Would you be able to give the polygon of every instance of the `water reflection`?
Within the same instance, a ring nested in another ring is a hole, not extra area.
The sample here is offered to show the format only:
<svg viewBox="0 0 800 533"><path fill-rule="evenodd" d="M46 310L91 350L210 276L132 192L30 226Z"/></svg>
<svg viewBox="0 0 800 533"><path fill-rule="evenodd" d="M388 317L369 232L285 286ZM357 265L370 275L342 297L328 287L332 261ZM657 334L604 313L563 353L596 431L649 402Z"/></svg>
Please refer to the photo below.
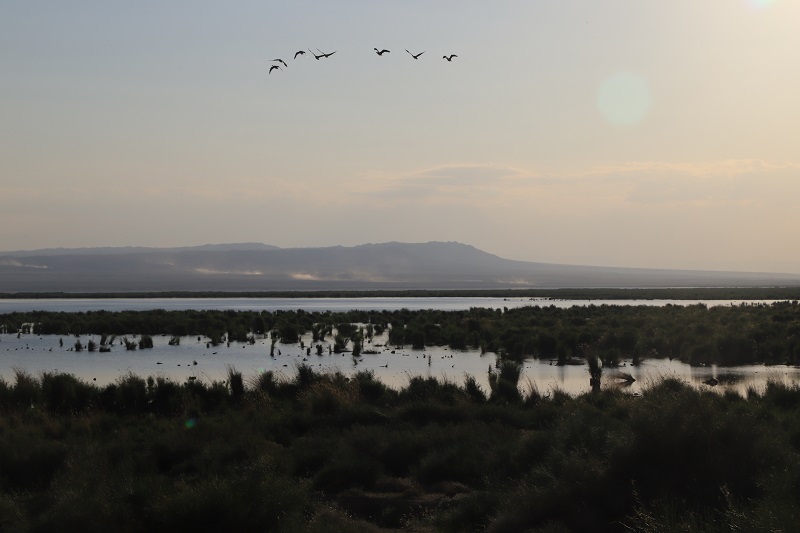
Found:
<svg viewBox="0 0 800 533"><path fill-rule="evenodd" d="M467 376L473 376L485 392L489 391L488 370L497 364L496 354L481 354L479 350L455 351L445 347L415 350L385 346L385 338L376 338L364 347L377 353L353 357L350 353L330 354L325 341L322 355L310 354L298 344L291 345L277 344L274 357L270 357L270 339L258 339L255 345L236 343L209 346L207 338L183 337L179 345L170 347L168 336L154 337L154 349L127 351L118 342L109 353L72 351L77 339L85 346L92 337L43 336L0 334L0 377L8 382L13 381L15 368L35 375L45 371L67 372L102 385L113 382L128 372L143 376L159 376L180 382L195 378L207 382L226 379L228 365L234 367L251 379L263 372L271 371L287 379L293 378L299 365L306 364L318 371L351 374L364 370L373 372L381 381L394 388L404 387L413 376L425 376L462 384ZM626 359L618 369L604 369L603 387L622 387L635 394L664 378L675 378L702 389L723 391L732 390L745 396L750 388L762 393L768 381L800 385L800 367L754 365L735 367L692 367L675 360L649 359L635 367ZM544 395L556 389L572 394L579 394L590 390L587 365L558 366L547 360L528 359L523 362L520 386L526 393L530 382ZM715 387L704 384L711 379L717 380ZM311 345L310 336L303 339L306 347ZM629 383L626 375L636 380Z"/></svg>

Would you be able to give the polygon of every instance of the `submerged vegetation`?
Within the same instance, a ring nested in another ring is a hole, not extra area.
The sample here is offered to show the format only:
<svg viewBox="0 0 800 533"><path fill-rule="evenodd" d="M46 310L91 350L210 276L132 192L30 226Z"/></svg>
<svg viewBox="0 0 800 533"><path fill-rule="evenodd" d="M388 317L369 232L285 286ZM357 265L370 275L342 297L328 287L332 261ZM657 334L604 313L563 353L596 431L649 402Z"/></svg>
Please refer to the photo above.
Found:
<svg viewBox="0 0 800 533"><path fill-rule="evenodd" d="M496 309L475 308L465 311L350 311L346 312L264 311L166 311L162 310L113 312L101 311L72 313L52 312L19 312L0 315L0 326L3 330L64 335L142 335L139 345L124 338L128 350L152 348L152 335L170 335L174 339L189 335L204 335L214 347L226 341L255 343L256 337L270 336L274 342L305 343L310 335L312 344L307 350L361 353L367 340L388 330L389 345L422 349L428 346L448 346L454 350L475 349L498 353L503 359L516 360L533 357L552 360L561 365L595 356L604 367L614 367L625 358L635 365L647 358L674 358L693 365L715 364L734 365L753 363L800 365L800 304L795 300L769 304L749 304L707 307L701 304L684 306L636 306L594 305L559 308L554 306Z"/></svg>
<svg viewBox="0 0 800 533"><path fill-rule="evenodd" d="M0 529L4 531L128 531L157 530L382 531L401 528L417 531L790 531L800 520L800 389L771 383L762 394L737 395L701 392L670 378L647 388L640 397L611 390L571 397L557 390L543 397L532 383L520 393L518 368L509 360L494 372L488 392L469 378L462 384L415 376L400 390L389 389L370 374L321 374L301 365L293 378L280 379L270 372L247 378L231 367L225 382L182 382L126 375L102 388L66 374L44 373L36 377L17 371L13 384L0 381Z"/></svg>

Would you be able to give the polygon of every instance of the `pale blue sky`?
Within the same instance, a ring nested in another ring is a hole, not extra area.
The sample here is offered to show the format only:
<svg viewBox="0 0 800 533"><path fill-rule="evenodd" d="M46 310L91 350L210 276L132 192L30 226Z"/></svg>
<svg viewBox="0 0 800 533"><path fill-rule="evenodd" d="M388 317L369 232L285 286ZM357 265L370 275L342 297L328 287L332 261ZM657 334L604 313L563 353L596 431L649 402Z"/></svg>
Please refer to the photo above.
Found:
<svg viewBox="0 0 800 533"><path fill-rule="evenodd" d="M549 262L652 267L800 272L800 257L795 244L800 223L800 31L800 2L789 0L585 0L394 2L154 2L5 0L0 9L0 249L126 245L166 246L255 241L290 247L389 241L459 240L508 258ZM298 49L338 50L327 60L291 59ZM273 57L286 59L289 68L267 74ZM387 48L391 53L378 58L372 47ZM403 51L426 52L416 61ZM459 54L450 64L441 55Z"/></svg>

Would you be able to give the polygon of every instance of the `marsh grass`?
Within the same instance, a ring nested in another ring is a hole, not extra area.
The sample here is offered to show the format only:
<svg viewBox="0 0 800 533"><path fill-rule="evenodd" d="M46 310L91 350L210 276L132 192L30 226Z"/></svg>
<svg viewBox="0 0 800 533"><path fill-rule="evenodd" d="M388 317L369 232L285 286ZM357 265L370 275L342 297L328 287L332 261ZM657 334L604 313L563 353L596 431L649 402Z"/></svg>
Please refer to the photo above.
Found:
<svg viewBox="0 0 800 533"><path fill-rule="evenodd" d="M32 376L28 373L22 370L14 369L15 383L11 389L10 398L11 404L18 407L33 406L40 403L42 390L41 381Z"/></svg>
<svg viewBox="0 0 800 533"><path fill-rule="evenodd" d="M17 371L13 383L0 382L0 526L4 531L216 529L294 531L322 531L328 519L332 531L369 531L382 527L453 531L726 531L791 530L800 518L800 388L770 382L762 394L752 391L747 397L698 391L673 378L648 384L639 398L614 389L572 397L557 388L542 396L530 381L524 394L519 389L520 367L498 368L489 398L469 377L461 384L433 378L410 378L407 386L394 392L366 372L350 376L299 367L295 376L283 378L267 372L248 380L231 368L226 383L195 380L182 383L127 374L103 388L64 374L46 373L36 376Z"/></svg>
<svg viewBox="0 0 800 533"><path fill-rule="evenodd" d="M92 404L96 399L96 389L72 375L63 373L43 372L39 381L41 389L43 402L51 412L63 414L83 412L90 408Z"/></svg>
<svg viewBox="0 0 800 533"><path fill-rule="evenodd" d="M475 403L482 404L486 402L487 398L486 394L477 382L474 376L466 375L465 377L464 388L467 398Z"/></svg>
<svg viewBox="0 0 800 533"><path fill-rule="evenodd" d="M489 370L490 401L505 404L520 404L523 398L518 385L522 370L522 365L520 362L508 359L502 359L498 365L498 370Z"/></svg>
<svg viewBox="0 0 800 533"><path fill-rule="evenodd" d="M358 401L359 397L358 390L355 383L338 384L334 382L325 380L321 380L301 389L299 396L299 400L312 414L319 415L331 415L352 406Z"/></svg>
<svg viewBox="0 0 800 533"><path fill-rule="evenodd" d="M227 366L227 381L230 391L231 399L235 402L241 401L244 396L245 390L244 378L241 372L235 370L234 366Z"/></svg>

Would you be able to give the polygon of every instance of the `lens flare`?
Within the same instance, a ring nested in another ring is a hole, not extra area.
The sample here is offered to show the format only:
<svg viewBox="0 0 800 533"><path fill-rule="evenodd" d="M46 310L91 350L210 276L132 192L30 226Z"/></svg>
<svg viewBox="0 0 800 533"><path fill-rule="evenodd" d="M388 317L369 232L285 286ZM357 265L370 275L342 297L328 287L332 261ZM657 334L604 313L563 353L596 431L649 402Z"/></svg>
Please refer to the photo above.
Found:
<svg viewBox="0 0 800 533"><path fill-rule="evenodd" d="M197 421L195 418L191 418L187 420L186 419L185 426L187 429L191 429L196 426Z"/></svg>
<svg viewBox="0 0 800 533"><path fill-rule="evenodd" d="M634 73L625 71L617 73L605 79L598 88L596 98L598 110L609 123L618 126L631 126L639 123L645 118L652 104L652 99L649 87L645 79Z"/></svg>

